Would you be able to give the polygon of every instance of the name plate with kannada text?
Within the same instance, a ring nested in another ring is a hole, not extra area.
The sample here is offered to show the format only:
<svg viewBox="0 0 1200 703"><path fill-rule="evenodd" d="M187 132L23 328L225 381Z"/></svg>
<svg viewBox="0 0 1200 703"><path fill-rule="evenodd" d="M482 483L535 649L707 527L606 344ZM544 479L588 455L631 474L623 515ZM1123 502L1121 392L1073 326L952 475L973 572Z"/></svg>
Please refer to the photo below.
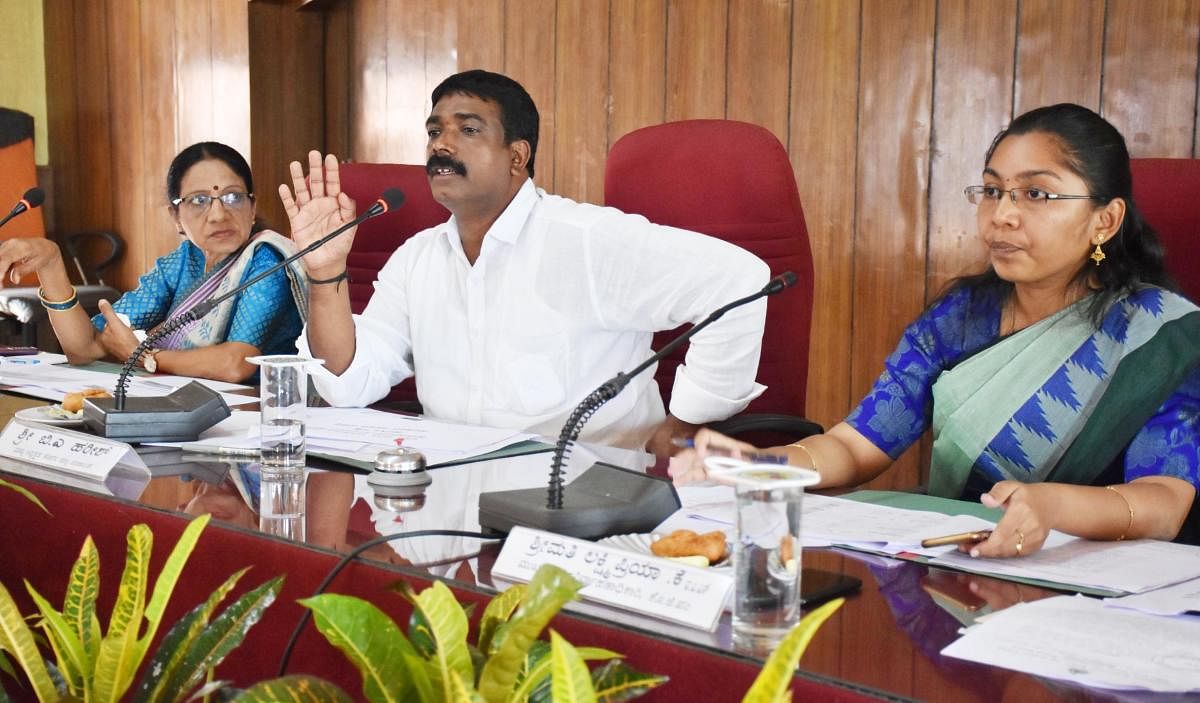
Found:
<svg viewBox="0 0 1200 703"><path fill-rule="evenodd" d="M709 631L714 630L733 585L732 573L683 564L647 553L642 554L607 545L517 526L509 534L492 569L492 573L511 580L528 582L542 564L555 564L584 584L579 594L584 599Z"/></svg>
<svg viewBox="0 0 1200 703"><path fill-rule="evenodd" d="M138 454L127 444L109 439L58 427L28 422L13 418L0 433L0 456L19 460L40 466L101 480L105 479L115 466L120 464L148 471Z"/></svg>

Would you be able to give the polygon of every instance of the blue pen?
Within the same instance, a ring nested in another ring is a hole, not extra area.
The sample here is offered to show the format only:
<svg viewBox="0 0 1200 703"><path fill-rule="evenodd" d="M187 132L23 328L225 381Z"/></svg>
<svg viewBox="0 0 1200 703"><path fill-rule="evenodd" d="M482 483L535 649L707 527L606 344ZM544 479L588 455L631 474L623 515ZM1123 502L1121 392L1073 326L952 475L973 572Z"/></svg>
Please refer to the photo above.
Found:
<svg viewBox="0 0 1200 703"><path fill-rule="evenodd" d="M740 457L751 463L787 465L788 461L788 457L777 455L758 452L743 452ZM682 448L694 448L695 444L693 438L675 437L670 440L674 446ZM710 455L727 456L733 456L732 452L719 447L711 447L707 450Z"/></svg>

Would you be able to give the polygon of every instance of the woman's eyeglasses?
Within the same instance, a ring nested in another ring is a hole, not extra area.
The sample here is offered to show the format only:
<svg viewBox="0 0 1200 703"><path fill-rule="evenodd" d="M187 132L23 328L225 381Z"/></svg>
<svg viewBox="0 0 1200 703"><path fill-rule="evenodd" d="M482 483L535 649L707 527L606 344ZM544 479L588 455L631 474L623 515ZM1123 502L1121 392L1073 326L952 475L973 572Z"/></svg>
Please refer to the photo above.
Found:
<svg viewBox="0 0 1200 703"><path fill-rule="evenodd" d="M1068 195L1053 193L1040 188L1022 188L1004 189L991 185L973 185L965 188L964 193L971 204L979 206L995 206L1006 193L1013 203L1022 207L1037 207L1051 201L1081 199L1100 199L1095 196L1087 195Z"/></svg>
<svg viewBox="0 0 1200 703"><path fill-rule="evenodd" d="M254 194L232 191L215 196L204 193L195 193L171 200L173 206L192 216L199 216L207 213L215 200L220 200L224 208L231 211L241 211L254 201Z"/></svg>

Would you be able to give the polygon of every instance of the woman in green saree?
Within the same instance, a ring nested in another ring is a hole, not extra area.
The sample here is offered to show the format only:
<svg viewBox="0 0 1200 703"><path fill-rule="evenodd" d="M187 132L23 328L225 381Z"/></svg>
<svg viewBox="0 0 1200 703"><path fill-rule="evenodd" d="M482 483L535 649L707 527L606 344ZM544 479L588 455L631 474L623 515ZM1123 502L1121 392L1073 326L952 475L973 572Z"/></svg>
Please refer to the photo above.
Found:
<svg viewBox="0 0 1200 703"><path fill-rule="evenodd" d="M1200 469L1200 308L1176 294L1163 266L1163 249L1133 202L1128 150L1119 132L1095 112L1071 103L1026 112L996 137L986 156L981 184L966 188L991 265L983 274L958 280L908 328L871 392L847 418L826 433L766 451L786 455L792 464L818 469L823 487L858 485L877 476L929 428L934 436L929 491L936 495L978 500L1006 511L988 540L968 547L974 556L1020 556L1040 549L1050 529L1099 540L1143 538L1200 542L1200 509L1195 505ZM704 429L695 437L695 448L674 457L669 470L678 484L704 478L703 459L712 448L739 453L752 447Z"/></svg>

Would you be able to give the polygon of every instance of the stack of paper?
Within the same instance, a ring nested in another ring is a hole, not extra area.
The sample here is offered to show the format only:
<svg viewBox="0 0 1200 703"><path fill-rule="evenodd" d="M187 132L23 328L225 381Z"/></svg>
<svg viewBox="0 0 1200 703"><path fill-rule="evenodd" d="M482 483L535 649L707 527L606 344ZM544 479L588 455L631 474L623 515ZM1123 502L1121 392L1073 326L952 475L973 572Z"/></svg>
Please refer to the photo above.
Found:
<svg viewBox="0 0 1200 703"><path fill-rule="evenodd" d="M2 364L0 368L0 384L11 386L13 392L60 402L66 394L94 387L112 390L117 380L117 374L68 366L55 366L47 364ZM257 396L237 395L225 391L246 390L248 386L212 380L186 377L162 375L150 377L131 375L126 390L128 397L152 397L163 396L194 380L218 392L228 405L233 406L258 402Z"/></svg>
<svg viewBox="0 0 1200 703"><path fill-rule="evenodd" d="M322 408L308 408L306 420L306 450L310 452L362 462L373 463L378 453L384 449L400 446L416 449L424 454L428 465L433 465L480 455L532 438L531 434L508 429L488 428L458 424L361 408ZM201 434L199 441L172 444L188 450L220 453L224 450L253 449L259 447L260 429L260 414L255 411L236 411L228 418Z"/></svg>
<svg viewBox="0 0 1200 703"><path fill-rule="evenodd" d="M1081 596L1061 596L1015 605L986 617L965 631L965 635L941 651L944 655L1056 679L1110 689L1167 692L1200 692L1200 616L1164 617L1106 607L1101 601Z"/></svg>

